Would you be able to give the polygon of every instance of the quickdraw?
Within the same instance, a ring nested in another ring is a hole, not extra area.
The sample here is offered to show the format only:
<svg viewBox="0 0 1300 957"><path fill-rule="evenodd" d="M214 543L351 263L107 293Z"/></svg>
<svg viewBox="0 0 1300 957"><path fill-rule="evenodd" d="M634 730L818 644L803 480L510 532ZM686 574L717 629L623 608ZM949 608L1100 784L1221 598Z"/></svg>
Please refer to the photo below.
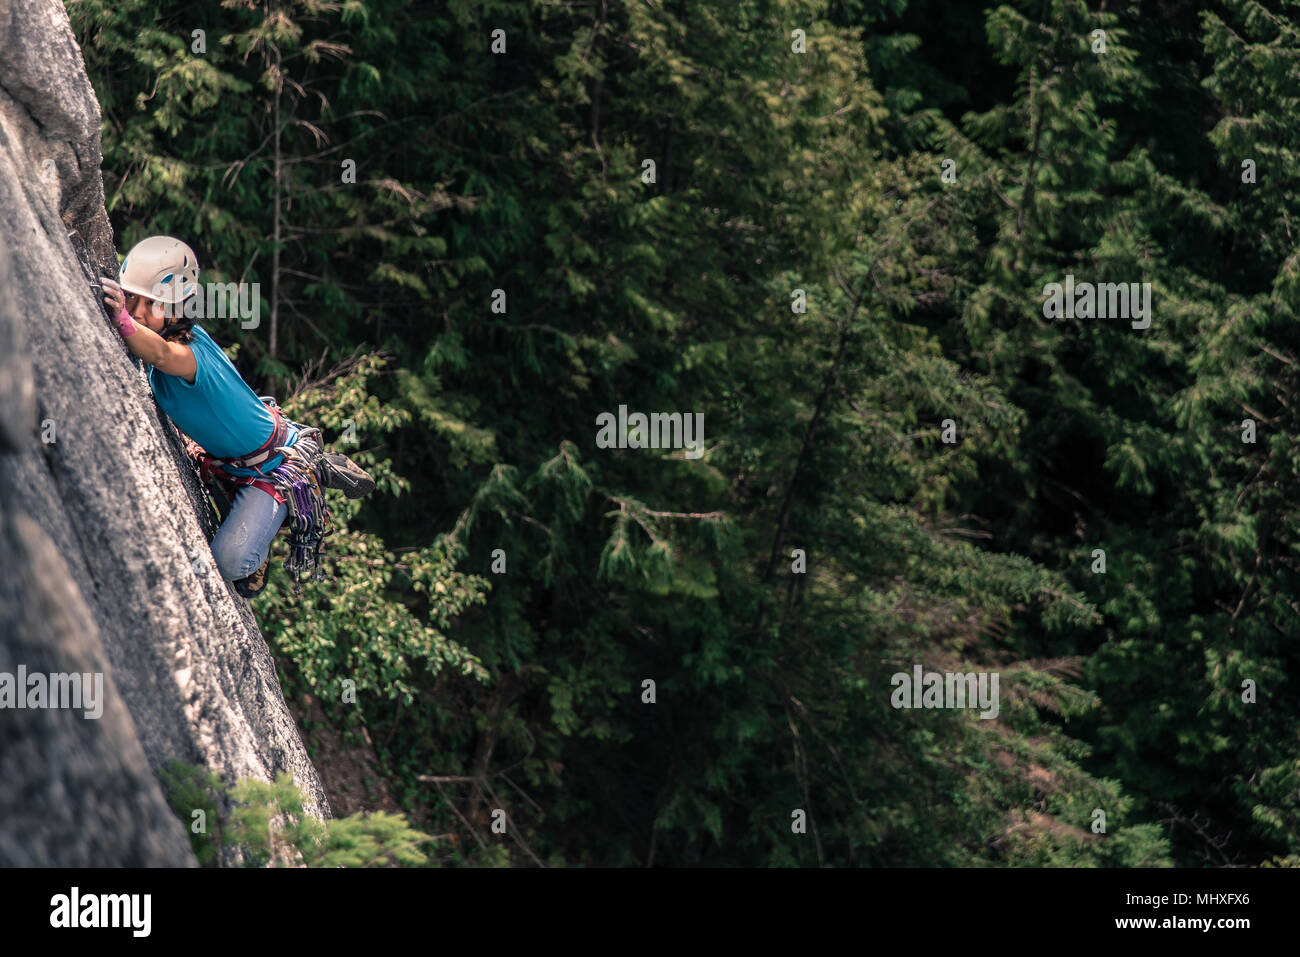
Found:
<svg viewBox="0 0 1300 957"><path fill-rule="evenodd" d="M316 427L301 430L294 446L280 446L275 450L284 455L284 461L265 476L281 493L288 512L286 520L290 530L289 557L284 563L293 581L293 594L300 594L302 580L324 581L324 576L319 567L321 550L325 539L333 533L330 511L326 503L320 478L319 461L324 452L322 431Z"/></svg>

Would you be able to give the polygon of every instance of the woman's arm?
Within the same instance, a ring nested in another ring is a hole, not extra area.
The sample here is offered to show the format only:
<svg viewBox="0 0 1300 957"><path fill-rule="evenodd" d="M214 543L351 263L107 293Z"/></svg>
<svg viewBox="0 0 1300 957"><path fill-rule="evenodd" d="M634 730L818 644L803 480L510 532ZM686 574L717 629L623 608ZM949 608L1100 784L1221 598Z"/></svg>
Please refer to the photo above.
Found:
<svg viewBox="0 0 1300 957"><path fill-rule="evenodd" d="M105 278L103 282L105 304L126 344L132 353L164 373L180 377L192 386L198 369L191 347L166 340L154 331L131 318L125 308L124 295L117 283Z"/></svg>
<svg viewBox="0 0 1300 957"><path fill-rule="evenodd" d="M161 336L127 316L127 321L135 325L135 334L129 335L123 333L125 342L132 353L164 373L182 378L190 385L194 384L197 368L196 360L189 346L165 340ZM123 327L119 322L119 333Z"/></svg>

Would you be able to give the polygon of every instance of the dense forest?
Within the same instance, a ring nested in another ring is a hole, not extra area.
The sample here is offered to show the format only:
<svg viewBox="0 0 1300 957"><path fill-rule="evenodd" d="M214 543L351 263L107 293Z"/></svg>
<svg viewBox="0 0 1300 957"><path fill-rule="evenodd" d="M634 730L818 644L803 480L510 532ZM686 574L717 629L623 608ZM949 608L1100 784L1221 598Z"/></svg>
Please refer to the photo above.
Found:
<svg viewBox="0 0 1300 957"><path fill-rule="evenodd" d="M959 3L924 0L450 0L65 0L103 111L104 182L119 252L152 233L179 236L197 251L206 281L259 283L260 321L205 321L247 380L367 467L381 488L364 501L337 501L321 580L295 591L278 563L254 607L324 779L353 779L432 838L437 863L506 866L1227 866L1300 863L1300 257L1300 132L1285 116L1300 103L1300 19L1279 0ZM915 671L996 676L996 716L895 693ZM606 440L600 422L634 413L680 413L696 444Z"/></svg>

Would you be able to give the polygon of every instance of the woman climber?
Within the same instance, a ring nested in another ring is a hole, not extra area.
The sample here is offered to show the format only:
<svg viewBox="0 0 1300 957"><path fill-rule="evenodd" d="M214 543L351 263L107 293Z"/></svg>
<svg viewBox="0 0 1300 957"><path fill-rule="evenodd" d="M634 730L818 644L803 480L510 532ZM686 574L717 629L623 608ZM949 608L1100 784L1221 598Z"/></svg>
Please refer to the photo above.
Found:
<svg viewBox="0 0 1300 957"><path fill-rule="evenodd" d="M133 247L122 262L118 280L103 279L104 303L130 351L150 366L147 379L161 408L195 445L205 482L215 479L235 488L231 509L210 544L219 573L248 598L265 587L271 541L288 517L291 531L289 568L295 579L315 569L329 520L321 486L341 490L350 498L358 498L375 489L374 479L342 453L324 452L321 432L286 420L272 398L259 398L204 329L194 323L193 295L201 295L197 259L189 245L169 236L152 236Z"/></svg>

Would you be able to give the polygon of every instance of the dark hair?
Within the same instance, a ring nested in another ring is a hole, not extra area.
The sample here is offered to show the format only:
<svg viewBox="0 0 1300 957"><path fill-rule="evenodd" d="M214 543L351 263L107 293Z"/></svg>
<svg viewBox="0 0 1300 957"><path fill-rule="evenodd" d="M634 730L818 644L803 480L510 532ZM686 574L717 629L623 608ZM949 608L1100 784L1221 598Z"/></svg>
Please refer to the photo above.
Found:
<svg viewBox="0 0 1300 957"><path fill-rule="evenodd" d="M178 342L182 344L188 344L192 338L192 330L197 317L187 317L184 313L184 303L189 300L187 299L178 304L180 315L176 316L165 315L164 326L160 334L165 340Z"/></svg>

